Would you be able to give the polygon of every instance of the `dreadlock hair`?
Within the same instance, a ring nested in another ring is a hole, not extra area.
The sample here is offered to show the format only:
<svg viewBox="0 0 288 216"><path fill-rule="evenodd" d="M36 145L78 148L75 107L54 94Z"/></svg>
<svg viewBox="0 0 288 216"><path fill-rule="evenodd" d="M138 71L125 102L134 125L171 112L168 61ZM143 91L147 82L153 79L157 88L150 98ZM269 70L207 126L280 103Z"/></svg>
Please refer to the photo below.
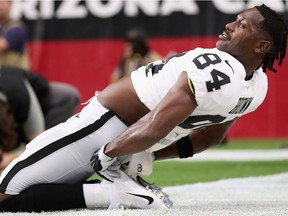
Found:
<svg viewBox="0 0 288 216"><path fill-rule="evenodd" d="M264 20L260 22L260 26L264 32L265 32L271 37L272 41L272 48L269 53L266 54L261 64L264 72L267 69L274 72L278 72L277 71L273 66L275 60L278 60L278 65L281 66L286 53L287 37L287 27L284 20L282 15L277 14L276 11L275 11L268 7L264 4L255 7L260 13L263 16Z"/></svg>

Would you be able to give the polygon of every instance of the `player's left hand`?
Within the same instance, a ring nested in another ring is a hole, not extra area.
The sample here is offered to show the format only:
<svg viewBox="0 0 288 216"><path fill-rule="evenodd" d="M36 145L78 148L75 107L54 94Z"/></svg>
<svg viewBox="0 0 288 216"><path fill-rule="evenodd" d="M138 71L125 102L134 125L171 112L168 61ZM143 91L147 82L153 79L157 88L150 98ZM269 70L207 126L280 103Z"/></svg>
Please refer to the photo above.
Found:
<svg viewBox="0 0 288 216"><path fill-rule="evenodd" d="M119 161L118 162L116 157L114 158L110 157L104 153L106 148L107 144L103 146L102 146L99 151L98 151L91 157L90 162L91 160L91 165L95 172L100 176L108 181L113 182L113 179L116 178L120 177L119 170L121 165Z"/></svg>

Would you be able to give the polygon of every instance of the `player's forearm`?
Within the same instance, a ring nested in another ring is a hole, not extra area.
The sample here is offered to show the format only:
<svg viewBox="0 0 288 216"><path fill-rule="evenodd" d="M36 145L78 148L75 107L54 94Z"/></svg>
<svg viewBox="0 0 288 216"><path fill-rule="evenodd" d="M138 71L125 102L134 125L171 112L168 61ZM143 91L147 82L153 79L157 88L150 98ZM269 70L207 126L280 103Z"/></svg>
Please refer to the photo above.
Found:
<svg viewBox="0 0 288 216"><path fill-rule="evenodd" d="M235 123L236 119L219 125L210 126L196 130L191 131L190 135L181 139L165 148L158 151L154 152L155 160L159 160L175 158L182 158L191 157L195 154L199 153L208 149L220 143L223 139L230 128Z"/></svg>
<svg viewBox="0 0 288 216"><path fill-rule="evenodd" d="M153 122L152 115L148 115L143 118L131 126L122 134L117 138L111 142L106 146L105 154L111 157L117 157L121 156L140 152L145 150L149 148L169 133L169 129L165 130L159 130L154 127L155 123Z"/></svg>
<svg viewBox="0 0 288 216"><path fill-rule="evenodd" d="M177 158L186 158L191 157L194 155L194 151L192 142L189 136L185 136L187 137L183 137L179 140L170 145L165 148L162 149L152 153L154 153L155 160L161 160Z"/></svg>
<svg viewBox="0 0 288 216"><path fill-rule="evenodd" d="M154 151L155 160L164 160L168 159L179 158L179 154L177 146L174 142L173 144L172 144L167 147L162 149L155 152Z"/></svg>

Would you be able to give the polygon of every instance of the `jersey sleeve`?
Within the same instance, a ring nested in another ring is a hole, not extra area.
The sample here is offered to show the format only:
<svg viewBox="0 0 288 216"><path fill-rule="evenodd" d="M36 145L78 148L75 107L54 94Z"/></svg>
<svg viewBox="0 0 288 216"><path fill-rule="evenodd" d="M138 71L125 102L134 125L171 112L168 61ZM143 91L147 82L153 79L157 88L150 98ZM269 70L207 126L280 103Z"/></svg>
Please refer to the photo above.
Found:
<svg viewBox="0 0 288 216"><path fill-rule="evenodd" d="M211 110L211 111L219 109L223 107L231 107L235 105L235 101L238 99L241 86L240 79L244 80L243 74L244 67L240 63L235 65L234 59L231 60L221 53L214 52L213 50L206 50L208 49L195 52L188 58L193 62L187 72L188 76L192 83L194 88L195 99L199 107L200 107L206 110ZM235 67L238 69L236 74L234 69ZM225 62L228 61L228 64Z"/></svg>

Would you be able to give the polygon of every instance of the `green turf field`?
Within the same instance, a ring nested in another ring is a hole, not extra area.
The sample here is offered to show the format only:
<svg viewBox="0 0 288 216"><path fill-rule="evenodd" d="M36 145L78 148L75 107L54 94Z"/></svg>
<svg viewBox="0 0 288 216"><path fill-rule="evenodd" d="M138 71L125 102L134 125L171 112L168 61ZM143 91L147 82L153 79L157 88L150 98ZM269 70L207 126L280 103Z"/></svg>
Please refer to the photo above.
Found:
<svg viewBox="0 0 288 216"><path fill-rule="evenodd" d="M226 178L246 177L253 176L259 176L268 175L285 172L288 172L288 160L284 161L239 162L215 161L217 162L198 162L192 160L191 162L184 162L166 161L156 162L154 166L154 170L152 175L146 178L149 181L161 186L170 186L188 184L199 182L205 182L218 180ZM226 144L217 146L212 150L265 150L282 149L287 148L288 139L268 140L270 139L262 140L257 139L253 140L248 140L242 139L240 140L229 140Z"/></svg>
<svg viewBox="0 0 288 216"><path fill-rule="evenodd" d="M173 186L177 185L190 184L200 182L205 182L218 180L228 178L244 177L269 175L279 173L288 172L288 160L284 161L273 161L251 162L224 162L218 161L214 162L183 162L167 161L155 162L153 174L145 179L156 184L160 186Z"/></svg>

